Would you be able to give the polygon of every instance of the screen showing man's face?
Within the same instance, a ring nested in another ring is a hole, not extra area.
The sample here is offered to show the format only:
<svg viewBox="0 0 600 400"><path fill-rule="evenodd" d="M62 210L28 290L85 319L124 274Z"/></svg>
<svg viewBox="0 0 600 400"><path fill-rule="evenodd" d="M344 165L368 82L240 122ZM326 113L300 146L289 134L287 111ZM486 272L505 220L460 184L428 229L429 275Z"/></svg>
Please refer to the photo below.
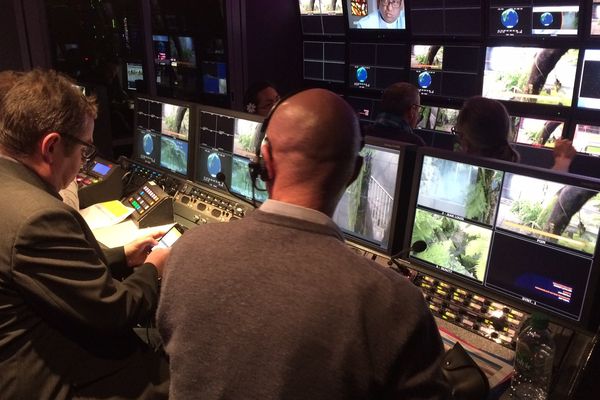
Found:
<svg viewBox="0 0 600 400"><path fill-rule="evenodd" d="M380 13L382 17L386 23L391 23L395 22L398 18L400 14L401 9L403 0L378 0L378 8Z"/></svg>

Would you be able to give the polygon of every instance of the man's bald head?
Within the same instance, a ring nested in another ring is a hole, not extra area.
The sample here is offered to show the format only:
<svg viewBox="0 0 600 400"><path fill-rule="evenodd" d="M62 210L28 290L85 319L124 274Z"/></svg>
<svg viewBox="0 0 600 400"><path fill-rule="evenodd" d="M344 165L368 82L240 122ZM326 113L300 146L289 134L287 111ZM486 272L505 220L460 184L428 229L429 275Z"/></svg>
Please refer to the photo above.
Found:
<svg viewBox="0 0 600 400"><path fill-rule="evenodd" d="M355 177L358 153L360 149L361 137L358 121L352 108L339 96L329 91L321 89L309 89L287 99L277 107L271 118L266 134L268 143L261 148L270 177L269 188L270 198L317 209L332 215L339 199L346 187Z"/></svg>

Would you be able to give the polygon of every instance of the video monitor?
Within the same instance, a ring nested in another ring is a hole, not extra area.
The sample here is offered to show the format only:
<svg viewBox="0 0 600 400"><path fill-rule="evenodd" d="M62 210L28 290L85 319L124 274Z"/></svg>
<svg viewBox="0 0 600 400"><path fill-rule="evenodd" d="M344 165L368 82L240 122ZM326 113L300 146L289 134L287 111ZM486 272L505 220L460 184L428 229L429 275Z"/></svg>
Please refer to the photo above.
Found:
<svg viewBox="0 0 600 400"><path fill-rule="evenodd" d="M490 7L490 36L574 36L578 34L579 18L579 6L577 1L574 5L557 5L550 1L537 2L524 2L524 6L512 6Z"/></svg>
<svg viewBox="0 0 600 400"><path fill-rule="evenodd" d="M178 101L137 97L135 104L135 124L136 128L134 136L134 158L149 164L183 175L187 176L189 159L188 153L190 134L195 123L191 104Z"/></svg>
<svg viewBox="0 0 600 400"><path fill-rule="evenodd" d="M299 6L301 18L302 33L308 35L344 35L345 31L343 17L342 0L299 0Z"/></svg>
<svg viewBox="0 0 600 400"><path fill-rule="evenodd" d="M260 136L261 122L255 120L236 118L235 121L235 130L233 151L232 152L237 155L250 159L254 158L256 155L256 151L257 145L261 145L257 142Z"/></svg>
<svg viewBox="0 0 600 400"><path fill-rule="evenodd" d="M169 41L170 47L170 52L173 66L182 66L192 68L196 68L196 52L193 38L188 36L171 36Z"/></svg>
<svg viewBox="0 0 600 400"><path fill-rule="evenodd" d="M127 89L130 90L137 90L136 81L144 81L143 71L143 67L141 63L129 63L129 61L126 65Z"/></svg>
<svg viewBox="0 0 600 400"><path fill-rule="evenodd" d="M231 177L232 161L232 157L231 153L224 152L219 150L200 145L198 145L196 154L195 181L198 182L203 183L214 188L224 190L224 183L217 178L218 173L222 173L227 177ZM230 185L230 181L225 180L227 184Z"/></svg>
<svg viewBox="0 0 600 400"><path fill-rule="evenodd" d="M346 5L349 29L364 30L385 30L389 29L398 30L404 30L406 27L405 8L405 4L404 0L347 0Z"/></svg>
<svg viewBox="0 0 600 400"><path fill-rule="evenodd" d="M329 15L343 15L341 0L299 0L299 4L300 10L301 15L318 15L322 14Z"/></svg>
<svg viewBox="0 0 600 400"><path fill-rule="evenodd" d="M413 45L411 49L410 72L410 82L416 85L421 95L447 96L461 98L469 97L479 93L479 60L480 48L473 46Z"/></svg>
<svg viewBox="0 0 600 400"><path fill-rule="evenodd" d="M578 152L594 156L600 156L600 126L596 125L576 124L573 139L573 146Z"/></svg>
<svg viewBox="0 0 600 400"><path fill-rule="evenodd" d="M467 282L521 303L525 308L542 310L575 326L589 327L592 297L598 282L598 234L600 227L600 180L573 175L567 175L525 165L472 157L457 153L424 148L419 150L415 169L414 186L409 211L405 247L421 239L428 245L424 251L410 254L409 259L417 269Z"/></svg>
<svg viewBox="0 0 600 400"><path fill-rule="evenodd" d="M154 60L155 64L170 64L171 60L171 48L168 35L152 35L154 50Z"/></svg>
<svg viewBox="0 0 600 400"><path fill-rule="evenodd" d="M255 157L257 144L260 137L260 131L263 118L257 115L243 113L226 109L202 106L199 115L200 122L196 142L196 168L193 175L197 182L204 183L221 190L226 190L224 184L217 179L217 174L222 171L224 180L231 192L249 200L253 200L252 189L252 182L249 172L248 163ZM266 191L254 190L254 199L263 202L266 198ZM265 189L264 183L258 179L257 184L257 189Z"/></svg>
<svg viewBox="0 0 600 400"><path fill-rule="evenodd" d="M571 106L574 89L579 49L520 47L488 47L486 53L482 95L486 97L501 100L565 106Z"/></svg>
<svg viewBox="0 0 600 400"><path fill-rule="evenodd" d="M162 104L161 123L161 133L178 138L185 141L188 141L190 121L190 108L173 104L164 103Z"/></svg>
<svg viewBox="0 0 600 400"><path fill-rule="evenodd" d="M482 36L482 13L481 8L482 2L479 0L434 0L432 1L415 1L411 2L410 16L411 16L411 32L413 36Z"/></svg>
<svg viewBox="0 0 600 400"><path fill-rule="evenodd" d="M380 99L375 99L352 96L347 96L346 100L355 111L360 121L374 121L377 113L377 108L380 102Z"/></svg>
<svg viewBox="0 0 600 400"><path fill-rule="evenodd" d="M594 49L586 49L584 52L581 76L580 80L577 106L580 107L594 109L600 109L600 80L598 79L600 76L600 50Z"/></svg>
<svg viewBox="0 0 600 400"><path fill-rule="evenodd" d="M256 188L254 188L254 196L253 193L253 183L249 171L248 165L251 160L247 158L238 156L234 154L232 161L231 182L231 186L230 190L234 193L247 199L250 201L254 198L257 201L262 203L267 200L268 196L265 183L260 178L256 180Z"/></svg>
<svg viewBox="0 0 600 400"><path fill-rule="evenodd" d="M303 77L307 80L312 80L343 83L345 80L345 59L346 46L344 42L303 41Z"/></svg>
<svg viewBox="0 0 600 400"><path fill-rule="evenodd" d="M593 0L592 4L591 17L591 27L590 32L592 36L595 36L600 35L600 0Z"/></svg>
<svg viewBox="0 0 600 400"><path fill-rule="evenodd" d="M411 183L403 181L403 175L404 162L409 159L407 153L415 150L409 146L399 146L395 148L374 138L367 137L367 143L361 151L363 158L363 165L357 178L346 190L336 208L333 219L349 240L357 242L382 253L389 254L393 252L394 240L400 236L402 232L396 232L396 228L402 225L397 215L405 209L399 209L400 197L408 198L408 188Z"/></svg>
<svg viewBox="0 0 600 400"><path fill-rule="evenodd" d="M349 43L349 63L348 61L350 81L348 83L349 88L362 89L371 89L382 90L395 83L401 81L406 81L408 76L407 69L409 63L407 46L400 44L366 43Z"/></svg>
<svg viewBox="0 0 600 400"><path fill-rule="evenodd" d="M211 94L226 95L228 90L227 85L227 70L226 63L222 62L203 61L201 65L203 88L203 93Z"/></svg>
<svg viewBox="0 0 600 400"><path fill-rule="evenodd" d="M161 136L160 151L160 165L164 168L183 175L187 175L188 153L188 142L186 141L167 136Z"/></svg>
<svg viewBox="0 0 600 400"><path fill-rule="evenodd" d="M459 109L422 105L421 119L418 123L416 128L443 132L447 133L451 133L451 129L456 125L459 112Z"/></svg>
<svg viewBox="0 0 600 400"><path fill-rule="evenodd" d="M517 116L511 116L512 140L516 143L531 145L537 147L554 147L556 140L563 137L564 121L549 120Z"/></svg>
<svg viewBox="0 0 600 400"><path fill-rule="evenodd" d="M136 131L136 141L134 154L134 158L155 166L160 166L160 161L161 135L148 130L138 129Z"/></svg>

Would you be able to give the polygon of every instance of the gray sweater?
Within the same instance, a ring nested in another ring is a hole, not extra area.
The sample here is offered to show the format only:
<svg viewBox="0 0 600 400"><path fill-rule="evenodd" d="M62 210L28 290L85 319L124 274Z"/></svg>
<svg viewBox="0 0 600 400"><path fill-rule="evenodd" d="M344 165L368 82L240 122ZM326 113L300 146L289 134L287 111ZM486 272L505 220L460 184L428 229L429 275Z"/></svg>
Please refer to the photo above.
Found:
<svg viewBox="0 0 600 400"><path fill-rule="evenodd" d="M158 324L171 364L171 399L408 399L443 399L449 396L439 368L442 346L438 331L418 289L398 274L353 253L344 243L340 231L331 227L258 210L241 220L224 224L204 225L189 231L175 245L166 269L158 312Z"/></svg>

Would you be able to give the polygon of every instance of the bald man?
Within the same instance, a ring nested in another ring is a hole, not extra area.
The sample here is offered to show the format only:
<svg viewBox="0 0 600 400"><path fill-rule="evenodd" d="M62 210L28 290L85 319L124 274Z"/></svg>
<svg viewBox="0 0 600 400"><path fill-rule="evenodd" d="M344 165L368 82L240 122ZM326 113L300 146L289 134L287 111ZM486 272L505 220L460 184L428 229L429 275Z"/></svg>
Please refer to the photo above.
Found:
<svg viewBox="0 0 600 400"><path fill-rule="evenodd" d="M173 247L163 284L157 322L170 360L171 376L170 399L324 399L444 399L448 393L439 368L442 347L438 331L418 289L397 273L357 255L346 247L342 234L331 218L340 197L355 177L362 161L358 154L361 141L358 122L351 108L338 96L323 89L311 89L295 95L279 104L273 113L261 149L270 199L244 219L229 223L204 225L189 231Z"/></svg>

